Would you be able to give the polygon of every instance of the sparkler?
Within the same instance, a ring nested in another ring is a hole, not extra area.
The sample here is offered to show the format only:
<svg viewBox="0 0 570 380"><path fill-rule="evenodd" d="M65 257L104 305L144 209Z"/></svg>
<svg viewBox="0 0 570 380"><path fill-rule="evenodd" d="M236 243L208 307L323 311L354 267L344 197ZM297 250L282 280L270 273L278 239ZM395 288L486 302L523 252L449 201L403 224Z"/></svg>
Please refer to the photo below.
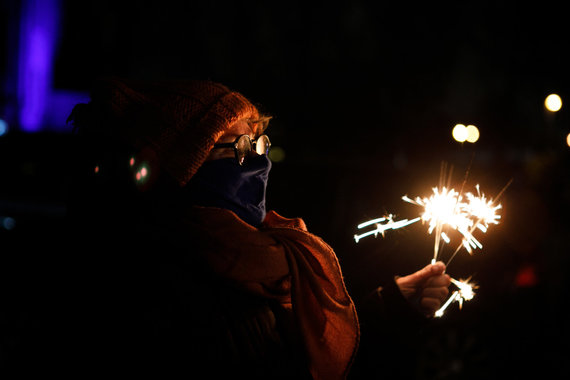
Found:
<svg viewBox="0 0 570 380"><path fill-rule="evenodd" d="M434 194L430 198L425 197L423 198L417 197L413 200L407 196L403 196L401 200L423 207L424 211L421 216L421 221L429 223L428 232L431 235L435 229L434 254L432 263L436 263L440 247L442 238L445 243L450 241L448 236L442 229L447 225L457 230L465 232L469 226L469 220L466 216L466 213L462 211L462 197L456 190L443 187L441 190L436 187L432 189Z"/></svg>
<svg viewBox="0 0 570 380"><path fill-rule="evenodd" d="M488 200L480 191L479 185L476 185L477 195L468 192L464 198L460 193L452 189L433 187L433 196L412 199L407 196L401 197L405 201L423 207L424 211L421 216L421 221L429 223L428 233L432 234L435 230L434 253L431 263L435 263L444 243L449 243L450 239L444 229L448 227L459 232L463 237L462 241L447 264L463 246L470 254L477 248L482 249L482 244L472 235L476 228L485 233L490 224L497 224L500 217L496 211L501 208L500 204L495 206L493 200Z"/></svg>
<svg viewBox="0 0 570 380"><path fill-rule="evenodd" d="M365 237L373 235L377 238L378 234L384 235L385 231L391 229L397 229L420 221L428 223L428 233L432 234L435 230L434 253L431 263L436 263L443 244L452 242L445 229L450 228L459 232L463 237L462 241L447 264L463 246L471 254L475 248L482 249L482 244L474 237L473 233L477 228L485 234L490 224L498 224L500 217L497 213L501 205L494 205L493 200L488 200L480 191L479 185L476 185L477 195L468 192L465 197L453 189L434 187L432 197L418 197L412 199L405 195L401 200L422 207L424 211L419 217L410 220L406 219L395 221L392 214L362 223L356 226L360 229L370 226L375 226L375 229L359 235L355 233L354 238L356 242Z"/></svg>
<svg viewBox="0 0 570 380"><path fill-rule="evenodd" d="M385 231L391 229L397 229L419 221L420 219L419 217L411 220L405 219L398 221L393 220L394 215L390 214L385 217L375 219L359 224L356 228L361 229L373 225L377 228L375 229L359 235L355 234L354 237L355 241L358 243L361 238L372 235L376 237L380 234L384 235ZM384 225L380 223L385 222Z"/></svg>
<svg viewBox="0 0 570 380"><path fill-rule="evenodd" d="M458 289L453 292L449 298L440 309L435 312L435 317L439 317L443 316L444 312L451 303L455 302L455 301L459 303L459 307L461 310L464 300L468 301L473 299L474 295L473 289L477 289L477 284L469 283L470 277L466 280L456 280L451 277L451 281Z"/></svg>
<svg viewBox="0 0 570 380"><path fill-rule="evenodd" d="M432 188L433 194L429 197L411 199L406 195L402 197L403 201L422 207L423 211L420 216L411 220L406 219L395 221L392 214L357 225L359 229L374 225L375 229L359 235L353 235L357 244L361 238L372 235L376 237L389 229L397 229L411 224L421 220L424 223L428 223L428 235L434 233L434 251L431 263L436 263L445 243L449 244L451 240L447 232L450 229L458 231L462 235L462 240L446 264L446 268L462 247L471 255L475 249L482 249L482 245L473 235L476 229L485 234L490 225L499 223L501 216L497 213L503 206L495 203L510 184L510 181L501 191L494 201L481 193L479 185L476 185L477 194L469 193L463 195L448 186L440 186ZM460 280L450 279L457 288L439 310L435 313L435 317L441 317L449 305L457 301L461 310L464 301L472 300L474 296L473 289L477 287L468 280Z"/></svg>

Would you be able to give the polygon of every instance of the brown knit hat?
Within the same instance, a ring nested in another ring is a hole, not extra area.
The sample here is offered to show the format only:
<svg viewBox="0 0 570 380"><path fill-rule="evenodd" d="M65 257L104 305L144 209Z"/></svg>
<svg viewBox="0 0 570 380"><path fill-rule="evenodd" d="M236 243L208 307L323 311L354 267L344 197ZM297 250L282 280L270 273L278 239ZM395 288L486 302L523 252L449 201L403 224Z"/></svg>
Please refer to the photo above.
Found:
<svg viewBox="0 0 570 380"><path fill-rule="evenodd" d="M98 124L95 128L97 134L120 140L139 151L151 151L160 166L183 187L204 162L217 139L237 121L244 119L249 121L256 134L261 132L266 126L266 121L260 121L259 111L243 95L229 90L226 86L208 81L150 82L137 81L114 78L107 78L98 81L92 91L89 114L97 114Z"/></svg>

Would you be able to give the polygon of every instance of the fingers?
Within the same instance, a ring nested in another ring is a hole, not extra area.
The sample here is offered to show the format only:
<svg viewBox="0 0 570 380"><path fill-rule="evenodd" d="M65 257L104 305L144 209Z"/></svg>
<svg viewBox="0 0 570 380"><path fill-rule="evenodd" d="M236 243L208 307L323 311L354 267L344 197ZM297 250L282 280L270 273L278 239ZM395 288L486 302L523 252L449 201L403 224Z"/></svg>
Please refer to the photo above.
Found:
<svg viewBox="0 0 570 380"><path fill-rule="evenodd" d="M436 298L431 298L427 297L429 298L422 298L420 301L420 305L423 310L429 315L433 315L442 305L442 303L440 299Z"/></svg>
<svg viewBox="0 0 570 380"><path fill-rule="evenodd" d="M416 272L408 276L406 276L409 281L418 284L423 282L427 280L431 277L443 274L445 271L445 265L441 262L436 262L438 263L428 265Z"/></svg>
<svg viewBox="0 0 570 380"><path fill-rule="evenodd" d="M438 263L428 265L414 273L407 276L397 278L396 282L404 296L409 299L411 297L418 294L427 287L447 287L450 283L449 277L445 273L445 265L441 262L436 262Z"/></svg>
<svg viewBox="0 0 570 380"><path fill-rule="evenodd" d="M431 288L425 288L422 293L422 298L431 298L436 299L442 302L446 299L449 294L449 289L446 287L433 287Z"/></svg>
<svg viewBox="0 0 570 380"><path fill-rule="evenodd" d="M427 281L421 293L420 304L423 309L429 314L433 314L442 306L449 294L450 276L446 274L440 274L432 277Z"/></svg>
<svg viewBox="0 0 570 380"><path fill-rule="evenodd" d="M445 264L442 262L436 262L436 263L428 265L418 272L416 273L422 273L423 276L427 278L434 276L440 275L444 273L446 268Z"/></svg>
<svg viewBox="0 0 570 380"><path fill-rule="evenodd" d="M447 286L439 286L437 287L427 287L423 289L421 294L420 301L420 305L429 312L434 312L438 310L445 301L449 294L449 290Z"/></svg>
<svg viewBox="0 0 570 380"><path fill-rule="evenodd" d="M429 265L425 267L428 268L428 266L430 270L432 275L443 274L445 271L446 267L444 263L440 261L437 262L433 264L429 264Z"/></svg>
<svg viewBox="0 0 570 380"><path fill-rule="evenodd" d="M447 287L451 285L451 278L449 275L445 274L439 274L441 275L436 275L431 277L426 281L424 286L425 288L432 287Z"/></svg>

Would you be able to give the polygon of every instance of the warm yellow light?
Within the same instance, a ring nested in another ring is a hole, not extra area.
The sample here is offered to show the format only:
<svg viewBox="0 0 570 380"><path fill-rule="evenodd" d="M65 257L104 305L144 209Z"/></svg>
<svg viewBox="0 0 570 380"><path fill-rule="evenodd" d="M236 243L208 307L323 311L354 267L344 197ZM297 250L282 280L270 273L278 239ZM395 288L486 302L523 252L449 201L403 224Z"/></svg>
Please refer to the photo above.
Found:
<svg viewBox="0 0 570 380"><path fill-rule="evenodd" d="M467 139L468 134L467 133L467 128L462 124L456 124L452 131L452 135L455 140L459 142L465 142Z"/></svg>
<svg viewBox="0 0 570 380"><path fill-rule="evenodd" d="M473 143L477 141L479 139L480 135L479 131L477 127L473 125L468 125L466 128L467 138L466 136L466 141Z"/></svg>
<svg viewBox="0 0 570 380"><path fill-rule="evenodd" d="M546 98L544 103L547 110L551 111L552 112L556 112L560 110L562 106L562 101L559 95L555 94L551 94L546 97Z"/></svg>
<svg viewBox="0 0 570 380"><path fill-rule="evenodd" d="M285 157L285 151L283 148L276 146L272 146L270 151L269 152L269 157L272 162L280 162L284 161Z"/></svg>
<svg viewBox="0 0 570 380"><path fill-rule="evenodd" d="M567 136L566 141L568 146L570 147L570 132Z"/></svg>

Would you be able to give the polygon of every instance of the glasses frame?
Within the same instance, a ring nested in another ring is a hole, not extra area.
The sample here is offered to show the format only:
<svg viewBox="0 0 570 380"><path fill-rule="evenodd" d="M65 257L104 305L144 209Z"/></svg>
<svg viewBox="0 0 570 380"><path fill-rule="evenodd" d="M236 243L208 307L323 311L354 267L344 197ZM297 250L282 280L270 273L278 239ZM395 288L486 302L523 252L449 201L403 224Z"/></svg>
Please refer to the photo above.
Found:
<svg viewBox="0 0 570 380"><path fill-rule="evenodd" d="M259 155L261 154L257 153L256 147L261 138L267 138L268 146L265 155L268 154L271 147L271 142L269 138L265 133L259 136L254 140L247 134L242 134L235 139L234 142L226 143L215 143L212 149L227 148L232 148L234 151L235 158L239 165L242 166L248 156L253 152ZM240 160L238 149L238 142L244 137L248 139L249 143L250 143L251 149L248 154L243 156L244 157Z"/></svg>

